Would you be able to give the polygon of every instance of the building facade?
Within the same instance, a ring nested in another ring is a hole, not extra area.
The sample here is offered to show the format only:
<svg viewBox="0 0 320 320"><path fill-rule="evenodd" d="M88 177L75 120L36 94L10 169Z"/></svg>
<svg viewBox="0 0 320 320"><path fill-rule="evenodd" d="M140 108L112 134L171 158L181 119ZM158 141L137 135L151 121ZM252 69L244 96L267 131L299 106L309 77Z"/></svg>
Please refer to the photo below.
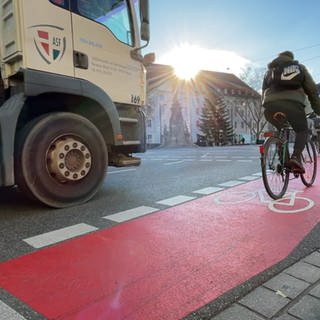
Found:
<svg viewBox="0 0 320 320"><path fill-rule="evenodd" d="M265 124L260 95L233 74L208 71L200 71L195 79L188 81L178 79L174 74L173 68L167 65L153 64L147 68L147 97L145 106L147 134L147 144L151 146L164 145L168 146L187 145L196 143L206 145L219 144L218 137L213 135L209 140L207 129L203 131L205 112L208 108L208 104L215 108L217 116L223 111L224 119L232 130L230 135L230 128L227 135L220 127L219 136L225 135L224 142L229 144L246 143L253 143L259 138ZM218 129L213 126L213 130Z"/></svg>

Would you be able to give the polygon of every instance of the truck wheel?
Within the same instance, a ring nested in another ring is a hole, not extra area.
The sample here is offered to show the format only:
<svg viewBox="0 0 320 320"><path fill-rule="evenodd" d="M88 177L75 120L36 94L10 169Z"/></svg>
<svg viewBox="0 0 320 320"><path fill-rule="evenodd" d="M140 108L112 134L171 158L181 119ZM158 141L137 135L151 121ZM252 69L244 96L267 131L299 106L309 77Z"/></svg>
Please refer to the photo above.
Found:
<svg viewBox="0 0 320 320"><path fill-rule="evenodd" d="M104 179L107 167L107 152L104 140L98 129L88 120L76 114L58 112L44 115L32 121L24 127L17 137L15 167L16 182L28 195L51 207L62 208L77 205L85 202L94 196Z"/></svg>

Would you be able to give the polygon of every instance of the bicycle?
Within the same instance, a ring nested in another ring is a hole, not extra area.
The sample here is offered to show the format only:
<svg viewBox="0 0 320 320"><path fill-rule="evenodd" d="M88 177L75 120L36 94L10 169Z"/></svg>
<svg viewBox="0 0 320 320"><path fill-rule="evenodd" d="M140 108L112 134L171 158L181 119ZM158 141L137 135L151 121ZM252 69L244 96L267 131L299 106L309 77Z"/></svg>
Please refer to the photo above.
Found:
<svg viewBox="0 0 320 320"><path fill-rule="evenodd" d="M260 146L260 153L263 183L267 192L270 197L276 200L282 198L286 192L288 187L290 172L296 178L300 177L303 183L307 187L311 187L315 180L317 171L317 155L314 143L311 138L311 134L308 135L308 140L300 158L305 169L305 173L300 173L288 166L291 148L290 135L293 131L286 119L285 114L279 113L282 118L283 127L276 133L271 133L267 134L267 138L263 145Z"/></svg>

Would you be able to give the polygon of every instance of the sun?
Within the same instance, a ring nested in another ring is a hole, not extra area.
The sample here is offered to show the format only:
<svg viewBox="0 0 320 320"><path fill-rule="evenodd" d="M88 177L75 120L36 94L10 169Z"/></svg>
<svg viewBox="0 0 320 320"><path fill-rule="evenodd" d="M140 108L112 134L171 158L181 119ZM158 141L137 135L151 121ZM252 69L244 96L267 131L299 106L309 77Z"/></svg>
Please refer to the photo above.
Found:
<svg viewBox="0 0 320 320"><path fill-rule="evenodd" d="M206 70L232 73L239 75L243 69L250 61L234 52L230 51L214 49L206 49L198 46L185 43L175 47L170 51L162 56L160 59L160 63L170 65L172 66L177 77L181 79L188 80L192 79L197 75L200 70Z"/></svg>
<svg viewBox="0 0 320 320"><path fill-rule="evenodd" d="M178 46L164 56L162 60L167 64L171 65L174 69L175 75L181 79L188 80L194 78L201 69L201 64L199 60L199 53L201 50L199 47L186 44Z"/></svg>

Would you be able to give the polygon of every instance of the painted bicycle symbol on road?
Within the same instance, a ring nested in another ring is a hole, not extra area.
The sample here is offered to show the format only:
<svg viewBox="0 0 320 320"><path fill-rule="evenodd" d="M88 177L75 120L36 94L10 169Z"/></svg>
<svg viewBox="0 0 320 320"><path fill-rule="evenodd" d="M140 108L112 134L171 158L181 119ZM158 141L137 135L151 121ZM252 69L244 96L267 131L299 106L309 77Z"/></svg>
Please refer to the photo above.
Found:
<svg viewBox="0 0 320 320"><path fill-rule="evenodd" d="M260 203L267 204L268 208L273 212L280 213L292 214L297 213L304 212L310 209L314 206L314 201L308 198L299 196L297 194L303 192L296 190L286 193L283 198L276 200L272 200L269 198L264 190L259 190L257 191L235 191L224 194L217 195L214 199L214 202L219 205L235 205L243 203L252 201L258 197Z"/></svg>

